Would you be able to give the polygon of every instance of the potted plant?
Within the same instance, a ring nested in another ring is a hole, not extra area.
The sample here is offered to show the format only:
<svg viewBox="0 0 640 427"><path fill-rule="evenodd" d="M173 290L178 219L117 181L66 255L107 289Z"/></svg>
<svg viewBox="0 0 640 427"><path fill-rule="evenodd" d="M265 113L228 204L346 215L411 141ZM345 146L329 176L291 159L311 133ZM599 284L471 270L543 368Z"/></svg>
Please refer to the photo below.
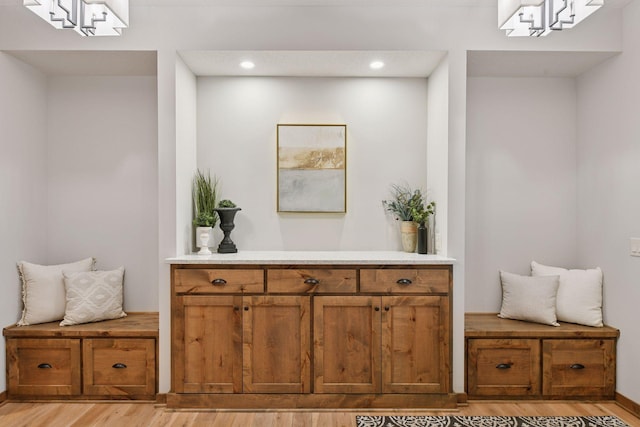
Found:
<svg viewBox="0 0 640 427"><path fill-rule="evenodd" d="M235 228L234 219L237 212L242 209L229 199L224 199L219 202L218 206L215 210L220 218L220 227L224 234L223 240L219 243L218 250L219 253L237 253L237 247L231 239L230 236L231 231Z"/></svg>
<svg viewBox="0 0 640 427"><path fill-rule="evenodd" d="M420 254L428 254L428 249L429 227L428 228L429 217L435 213L435 203L433 201L425 205L421 203L420 205L411 207L411 210L413 221L418 224L417 231L417 252Z"/></svg>
<svg viewBox="0 0 640 427"><path fill-rule="evenodd" d="M393 214L397 219L401 221L401 235L403 250L406 252L414 252L416 247L417 239L417 225L414 221L413 214L414 209L424 205L424 197L420 189L413 190L407 185L399 185L393 184L391 188L392 199L382 201L383 205L387 211Z"/></svg>
<svg viewBox="0 0 640 427"><path fill-rule="evenodd" d="M195 174L192 184L192 193L194 208L194 218L193 223L196 228L197 246L200 248L199 255L210 255L211 253L208 246L211 232L217 221L217 213L215 212L217 193L217 188L218 182L216 177L212 179L209 173L205 174L198 169Z"/></svg>

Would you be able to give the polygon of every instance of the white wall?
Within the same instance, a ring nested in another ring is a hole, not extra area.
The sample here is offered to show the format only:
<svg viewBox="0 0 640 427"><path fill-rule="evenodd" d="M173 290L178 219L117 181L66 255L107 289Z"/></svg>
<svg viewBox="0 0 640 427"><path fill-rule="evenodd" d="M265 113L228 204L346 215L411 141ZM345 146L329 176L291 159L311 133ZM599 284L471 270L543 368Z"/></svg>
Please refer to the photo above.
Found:
<svg viewBox="0 0 640 427"><path fill-rule="evenodd" d="M0 321L3 327L13 324L19 319L21 311L21 287L16 263L22 260L43 264L46 260L46 243L48 231L46 224L47 213L46 198L46 148L45 144L46 126L46 79L44 75L5 53L0 53L0 127L2 134L0 141L0 279L2 294L0 301ZM6 357L0 357L0 389L4 389L6 377ZM5 341L0 339L0 354L5 355Z"/></svg>
<svg viewBox="0 0 640 427"><path fill-rule="evenodd" d="M583 267L601 266L604 274L604 310L605 322L620 329L621 335L617 350L617 391L636 402L640 402L640 371L637 364L640 359L640 313L636 307L640 297L640 258L629 256L629 237L640 237L640 129L638 125L638 100L640 96L640 85L636 84L640 69L640 2L635 1L624 9L624 50L622 54L582 76L578 81L578 238L579 263Z"/></svg>
<svg viewBox="0 0 640 427"><path fill-rule="evenodd" d="M48 238L41 243L47 247L47 263L69 262L89 256L97 257L97 269L110 269L125 266L125 311L156 311L158 306L157 281L157 233L158 225L157 140L156 77L102 77L56 76L49 79L47 106L47 126L46 177L48 182L47 209L44 225L48 232Z"/></svg>
<svg viewBox="0 0 640 427"><path fill-rule="evenodd" d="M246 78L199 77L198 85L198 167L210 170L221 179L221 197L232 199L242 209L237 216L232 238L241 250L392 250L400 248L398 223L384 212L381 201L389 198L389 184L403 182L426 189L427 79L329 78ZM277 214L276 209L276 123L296 123L347 124L347 214ZM220 230L216 229L216 245L222 237Z"/></svg>
<svg viewBox="0 0 640 427"><path fill-rule="evenodd" d="M176 188L176 225L177 256L192 253L194 237L192 221L193 217L192 186L193 175L196 169L197 159L196 153L197 149L197 78L184 63L182 59L178 57L176 61Z"/></svg>
<svg viewBox="0 0 640 427"><path fill-rule="evenodd" d="M467 176L466 237L466 312L499 311L501 298L498 269L528 275L531 260L551 265L575 267L577 263L576 150L576 91L574 78L483 78L469 78L467 89Z"/></svg>

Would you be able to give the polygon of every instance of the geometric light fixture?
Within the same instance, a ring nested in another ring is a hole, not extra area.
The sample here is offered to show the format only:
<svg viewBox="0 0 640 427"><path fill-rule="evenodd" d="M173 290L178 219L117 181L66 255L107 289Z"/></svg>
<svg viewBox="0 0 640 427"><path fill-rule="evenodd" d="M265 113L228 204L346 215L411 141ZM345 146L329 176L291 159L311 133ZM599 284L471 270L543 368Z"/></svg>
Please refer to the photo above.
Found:
<svg viewBox="0 0 640 427"><path fill-rule="evenodd" d="M545 36L554 31L558 31L571 28L600 8L604 4L604 0L498 0L498 22L499 28L505 30L508 36L529 36L536 37Z"/></svg>
<svg viewBox="0 0 640 427"><path fill-rule="evenodd" d="M71 29L83 36L103 36L122 35L122 28L127 28L129 20L129 9L128 0L23 0L23 5L58 29Z"/></svg>

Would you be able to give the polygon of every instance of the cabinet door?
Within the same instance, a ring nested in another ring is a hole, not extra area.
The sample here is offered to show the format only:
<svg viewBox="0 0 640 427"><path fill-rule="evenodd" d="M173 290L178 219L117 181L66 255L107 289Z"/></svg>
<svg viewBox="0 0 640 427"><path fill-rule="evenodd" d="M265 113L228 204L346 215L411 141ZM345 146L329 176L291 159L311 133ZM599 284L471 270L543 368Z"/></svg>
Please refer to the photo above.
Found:
<svg viewBox="0 0 640 427"><path fill-rule="evenodd" d="M84 394L91 395L116 396L142 396L155 397L156 383L155 339L118 338L114 339L96 338L96 339L83 339L83 386Z"/></svg>
<svg viewBox="0 0 640 427"><path fill-rule="evenodd" d="M243 392L248 393L310 393L310 297L296 296L253 296L243 298Z"/></svg>
<svg viewBox="0 0 640 427"><path fill-rule="evenodd" d="M314 359L315 393L379 393L381 389L380 340L381 314L380 297L364 296L320 296L314 298Z"/></svg>
<svg viewBox="0 0 640 427"><path fill-rule="evenodd" d="M467 343L467 378L468 392L470 396L486 396L509 397L521 396L538 397L541 391L540 368L540 339L482 339L469 339Z"/></svg>
<svg viewBox="0 0 640 427"><path fill-rule="evenodd" d="M60 396L79 395L81 391L81 355L79 339L34 339L21 338L17 339L7 339L7 379L9 396L17 395L34 396Z"/></svg>
<svg viewBox="0 0 640 427"><path fill-rule="evenodd" d="M176 302L173 315L174 323L174 351L172 355L175 391L181 393L238 393L242 391L242 316L240 308L242 303L242 296L178 296Z"/></svg>
<svg viewBox="0 0 640 427"><path fill-rule="evenodd" d="M382 298L382 372L383 378L382 393L443 393L450 391L450 370L449 349L450 343L448 299L444 297L428 296L391 296Z"/></svg>
<svg viewBox="0 0 640 427"><path fill-rule="evenodd" d="M614 398L615 390L615 344L613 339L579 339L571 340L549 339L543 341L543 395L550 397L573 397Z"/></svg>

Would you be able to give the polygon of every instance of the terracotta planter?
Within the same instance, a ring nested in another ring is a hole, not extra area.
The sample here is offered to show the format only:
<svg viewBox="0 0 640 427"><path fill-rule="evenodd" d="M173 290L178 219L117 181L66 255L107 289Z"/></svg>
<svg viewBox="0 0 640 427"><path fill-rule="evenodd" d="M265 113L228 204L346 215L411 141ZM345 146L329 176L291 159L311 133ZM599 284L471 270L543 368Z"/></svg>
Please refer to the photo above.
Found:
<svg viewBox="0 0 640 427"><path fill-rule="evenodd" d="M406 252L415 252L417 241L417 224L412 221L402 221L400 227L401 225L401 237L403 250Z"/></svg>

